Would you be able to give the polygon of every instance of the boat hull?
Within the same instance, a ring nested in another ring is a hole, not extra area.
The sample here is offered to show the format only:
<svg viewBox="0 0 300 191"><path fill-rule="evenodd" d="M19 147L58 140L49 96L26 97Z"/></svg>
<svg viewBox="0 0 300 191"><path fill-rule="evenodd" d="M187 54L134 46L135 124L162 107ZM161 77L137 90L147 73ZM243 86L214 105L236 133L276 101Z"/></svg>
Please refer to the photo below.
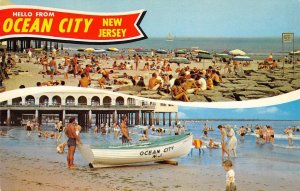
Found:
<svg viewBox="0 0 300 191"><path fill-rule="evenodd" d="M178 141L175 140L169 143L163 143L159 145L143 144L138 146L134 145L123 145L118 147L104 148L98 148L95 146L87 145L83 145L79 146L80 153L89 163L91 167L100 167L119 166L137 163L154 162L164 161L180 157L188 154L191 150L193 137L191 133L179 137Z"/></svg>

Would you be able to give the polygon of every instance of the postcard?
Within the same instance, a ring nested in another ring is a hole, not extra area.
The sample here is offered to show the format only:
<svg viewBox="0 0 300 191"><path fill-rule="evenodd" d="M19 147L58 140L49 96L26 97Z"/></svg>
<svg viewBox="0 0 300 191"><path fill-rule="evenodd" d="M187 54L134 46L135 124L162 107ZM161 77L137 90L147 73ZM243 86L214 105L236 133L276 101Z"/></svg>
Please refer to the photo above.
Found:
<svg viewBox="0 0 300 191"><path fill-rule="evenodd" d="M95 1L75 0L0 0L0 116L1 190L164 190L299 190L300 186L295 179L299 176L300 166L299 157L300 141L300 24L300 0L278 0L191 0L187 1L171 0L160 1L120 0L99 0Z"/></svg>

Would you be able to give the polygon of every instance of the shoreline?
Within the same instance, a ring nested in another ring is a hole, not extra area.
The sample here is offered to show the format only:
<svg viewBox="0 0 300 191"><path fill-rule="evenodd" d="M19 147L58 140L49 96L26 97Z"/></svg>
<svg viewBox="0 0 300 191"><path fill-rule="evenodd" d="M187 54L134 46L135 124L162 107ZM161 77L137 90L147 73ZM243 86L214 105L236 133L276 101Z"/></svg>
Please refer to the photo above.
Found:
<svg viewBox="0 0 300 191"><path fill-rule="evenodd" d="M179 190L192 191L201 188L201 190L220 191L224 190L225 186L225 172L221 165L220 150L206 150L199 157L197 149L192 150L194 154L177 159L180 165L176 166L167 164L145 163L118 167L90 169L85 161L82 161L78 150L76 150L75 159L76 169L70 170L66 168L66 152L63 154L57 154L53 145L49 142L38 146L39 153L36 153L37 145L33 145L32 149L28 144L20 147L16 146L1 144L0 148L1 158L1 183L0 188L3 190L25 190L29 189L34 191L43 190L49 191L56 190L88 190L115 191L119 190L124 191L136 191L141 190L150 191L157 190L166 191ZM250 190L265 191L270 190L283 191L287 190L292 191L300 190L300 185L294 181L295 177L299 176L299 163L289 162L289 160L281 160L275 159L270 163L271 156L251 160L251 152L249 153L244 149L239 151L239 155L237 159L233 159L236 176L236 183L239 191ZM32 140L25 141L35 144ZM283 172L282 170L283 166L287 166ZM291 167L296 164L295 168Z"/></svg>

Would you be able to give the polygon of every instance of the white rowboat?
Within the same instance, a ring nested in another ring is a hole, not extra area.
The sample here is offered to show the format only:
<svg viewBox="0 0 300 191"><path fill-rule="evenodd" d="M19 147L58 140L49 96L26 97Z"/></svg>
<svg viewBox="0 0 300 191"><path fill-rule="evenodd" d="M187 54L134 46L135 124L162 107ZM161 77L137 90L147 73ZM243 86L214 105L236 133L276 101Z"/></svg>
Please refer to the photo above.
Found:
<svg viewBox="0 0 300 191"><path fill-rule="evenodd" d="M84 159L88 161L90 167L104 167L119 166L137 163L152 162L161 162L180 157L188 154L192 147L193 135L189 132L179 135L169 136L161 138L152 142L150 141L146 142L142 142L130 144L108 145L82 145L78 146L80 152Z"/></svg>

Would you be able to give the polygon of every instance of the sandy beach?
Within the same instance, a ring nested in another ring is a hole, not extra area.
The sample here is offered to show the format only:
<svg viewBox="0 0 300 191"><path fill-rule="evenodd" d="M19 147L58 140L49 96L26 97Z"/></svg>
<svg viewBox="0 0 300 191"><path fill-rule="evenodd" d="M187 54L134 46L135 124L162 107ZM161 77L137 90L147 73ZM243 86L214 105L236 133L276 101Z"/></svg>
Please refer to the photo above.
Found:
<svg viewBox="0 0 300 191"><path fill-rule="evenodd" d="M300 69L299 64L296 64L295 73L292 69L292 64L285 64L285 73L283 76L282 63L278 63L278 68L271 71L263 69L258 69L258 63L263 61L258 60L254 60L247 66L243 66L243 72L235 74L223 72L225 63L218 62L214 64L211 60L204 60L206 61L197 62L193 61L189 64L181 64L180 69L187 66L191 69L195 68L202 69L206 69L210 66L218 68L224 81L219 86L215 86L213 90L200 91L198 95L188 94L191 101L209 102L220 101L240 101L274 96L278 95L299 89L299 80L300 78L299 73ZM106 85L103 87L109 91L117 91L125 94L134 95L138 95L142 97L155 99L172 100L172 95L165 93L159 94L155 91L150 91L144 88L137 87L133 87L131 80L120 77L125 73L129 76L135 77L139 76L143 77L146 85L147 86L152 74L158 70L151 70L147 71L143 70L146 60L141 60L137 71L133 60L120 59L112 55L106 60L99 60L99 66L107 71L111 71L114 60L118 64L127 61L133 66L133 69L115 70L113 74L109 74L111 79L116 79L125 84L121 85ZM10 71L10 79L4 80L4 84L7 90L17 89L21 85L25 85L25 87L35 87L37 82L45 82L50 81L50 75L42 74L43 68L41 64L33 64L35 60L34 58L31 62L28 62L25 54L21 59L21 63L17 63L15 68ZM67 86L78 86L78 84L80 77L74 78L72 74L69 74L69 78L66 80L63 75L63 69L58 69L62 74L54 76L54 79L59 81L64 80ZM98 81L103 75L91 73L91 88L99 88ZM170 64L172 71L166 73L168 75L172 74L175 78L179 75L174 71L178 68L177 64L172 63ZM84 69L86 65L91 63L91 59L80 59L80 66ZM63 65L64 61L63 56L57 56L56 59L57 65L59 64ZM158 66L163 64L163 58ZM70 51L70 55L74 55L74 52ZM147 62L152 63L152 61Z"/></svg>
<svg viewBox="0 0 300 191"><path fill-rule="evenodd" d="M49 191L56 190L91 190L112 191L116 190L129 191L147 190L151 191L156 190L184 190L188 191L199 190L204 190L219 191L224 190L225 180L225 172L221 164L221 151L217 149L210 150L206 149L199 157L198 150L193 150L193 155L185 156L176 160L179 162L179 166L152 163L142 164L120 167L96 169L90 169L77 150L75 154L75 163L78 169L70 170L66 168L66 153L62 154L57 154L55 148L55 140L51 139L44 140L37 138L36 134L31 134L32 138L26 138L26 131L18 129L18 137L0 137L1 144L0 148L1 158L1 190L45 190ZM268 145L265 146L266 151L260 150L258 146L255 151L247 151L248 144L240 144L238 151L238 158L233 160L236 176L236 182L238 190L275 191L287 190L292 191L300 190L300 186L295 178L299 176L299 162L291 162L294 160L283 160L275 156L271 151ZM255 152L259 153L259 157L251 158L255 156ZM83 132L82 137L89 136ZM281 151L277 149L276 152ZM245 139L251 139L251 137Z"/></svg>

